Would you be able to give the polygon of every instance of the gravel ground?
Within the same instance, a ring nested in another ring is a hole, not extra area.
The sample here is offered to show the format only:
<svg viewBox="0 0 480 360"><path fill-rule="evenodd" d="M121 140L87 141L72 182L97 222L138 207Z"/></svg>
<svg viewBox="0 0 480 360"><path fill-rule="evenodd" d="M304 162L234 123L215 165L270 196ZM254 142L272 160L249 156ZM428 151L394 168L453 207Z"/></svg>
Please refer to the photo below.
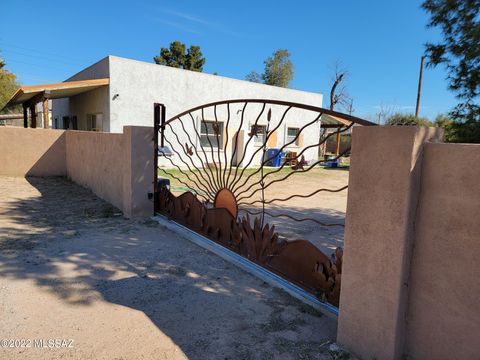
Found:
<svg viewBox="0 0 480 360"><path fill-rule="evenodd" d="M284 293L158 225L149 219L127 220L115 209L86 190L62 178L0 178L0 314L0 339L25 339L16 343L8 342L9 347L0 346L0 359L290 359L341 359L350 357L332 344L336 333L336 321L301 303ZM59 346L72 346L64 348L49 348L48 339L67 339Z"/></svg>

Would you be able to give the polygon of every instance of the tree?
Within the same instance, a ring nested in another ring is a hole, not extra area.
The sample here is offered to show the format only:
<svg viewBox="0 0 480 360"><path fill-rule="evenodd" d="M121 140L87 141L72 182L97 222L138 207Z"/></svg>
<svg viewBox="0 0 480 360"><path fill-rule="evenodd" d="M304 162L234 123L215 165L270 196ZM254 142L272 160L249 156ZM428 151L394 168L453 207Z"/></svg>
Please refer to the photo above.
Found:
<svg viewBox="0 0 480 360"><path fill-rule="evenodd" d="M407 114L396 112L398 113L396 113L392 115L386 120L385 125L397 125L412 126L418 125L431 126L433 125L431 121L426 118L423 118L417 117L413 114Z"/></svg>
<svg viewBox="0 0 480 360"><path fill-rule="evenodd" d="M6 113L21 112L21 106L17 106L10 108L4 108L6 104L10 98L19 87L16 79L16 75L12 73L4 68L6 64L4 60L0 58L0 113Z"/></svg>
<svg viewBox="0 0 480 360"><path fill-rule="evenodd" d="M265 66L263 74L259 74L255 71L250 72L246 77L246 80L259 83L281 87L288 87L293 77L293 64L291 60L289 51L285 49L279 49L274 52L271 57L267 58L264 62Z"/></svg>
<svg viewBox="0 0 480 360"><path fill-rule="evenodd" d="M201 72L203 71L203 67L206 61L201 51L199 46L191 45L186 52L186 46L179 41L175 41L170 44L169 48L161 48L159 55L153 58L156 64L162 65L194 71Z"/></svg>
<svg viewBox="0 0 480 360"><path fill-rule="evenodd" d="M330 110L334 110L334 109L337 104L350 111L353 109L353 100L347 95L345 81L349 74L347 69L341 65L341 64L338 60L335 64L334 73L332 80L332 86L330 92Z"/></svg>
<svg viewBox="0 0 480 360"><path fill-rule="evenodd" d="M451 127L455 128L458 136L466 136L463 140L458 137L455 138L460 141L480 142L480 107L478 103L480 95L480 17L478 16L480 7L480 0L425 0L421 6L430 16L428 27L436 27L440 29L443 37L442 42L426 44L426 54L428 61L427 65L435 67L441 64L446 66L448 74L449 88L455 92L460 102L450 113L455 122Z"/></svg>

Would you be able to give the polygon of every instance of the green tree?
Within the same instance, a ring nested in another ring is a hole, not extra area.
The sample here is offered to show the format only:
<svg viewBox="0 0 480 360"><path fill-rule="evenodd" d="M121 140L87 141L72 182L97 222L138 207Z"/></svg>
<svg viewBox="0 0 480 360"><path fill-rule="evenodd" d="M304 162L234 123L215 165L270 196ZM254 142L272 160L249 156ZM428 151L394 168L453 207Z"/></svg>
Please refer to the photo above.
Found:
<svg viewBox="0 0 480 360"><path fill-rule="evenodd" d="M246 80L253 82L264 83L264 84L282 87L288 87L293 77L293 64L291 60L289 51L285 49L279 49L274 52L271 57L268 58L264 61L265 67L263 74L259 74L255 71L250 72L246 77Z"/></svg>
<svg viewBox="0 0 480 360"><path fill-rule="evenodd" d="M430 121L426 118L418 118L413 114L406 114L397 112L386 119L385 125L399 125L412 126L418 125L431 126L433 125L431 121Z"/></svg>
<svg viewBox="0 0 480 360"><path fill-rule="evenodd" d="M4 108L6 104L10 98L19 87L19 85L17 82L16 75L5 69L5 61L0 58L0 113L12 113L21 112L21 107L17 106L9 108Z"/></svg>
<svg viewBox="0 0 480 360"><path fill-rule="evenodd" d="M480 0L425 0L421 6L430 16L428 27L440 28L443 38L439 43L426 43L426 54L429 66L445 65L448 73L449 88L455 92L460 102L450 113L455 122L451 124L452 131L458 134L451 138L458 142L480 142L480 108L479 104L480 90L480 18L479 14Z"/></svg>
<svg viewBox="0 0 480 360"><path fill-rule="evenodd" d="M186 46L179 41L175 41L170 44L169 48L161 48L159 55L153 58L156 64L162 65L194 71L201 72L203 71L203 67L206 61L201 51L199 46L191 45L186 51Z"/></svg>

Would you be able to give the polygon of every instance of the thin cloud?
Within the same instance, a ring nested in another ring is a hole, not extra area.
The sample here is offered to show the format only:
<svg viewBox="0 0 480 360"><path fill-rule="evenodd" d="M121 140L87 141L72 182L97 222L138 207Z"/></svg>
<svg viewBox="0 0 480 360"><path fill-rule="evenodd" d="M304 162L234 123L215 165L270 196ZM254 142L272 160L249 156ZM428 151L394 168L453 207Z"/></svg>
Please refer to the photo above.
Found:
<svg viewBox="0 0 480 360"><path fill-rule="evenodd" d="M158 21L166 24L169 23L174 26L183 30L198 34L202 34L196 27L201 27L223 33L229 35L238 37L242 37L242 35L229 30L223 25L215 22L210 21L192 14L170 9L161 8L160 11L161 12L172 17L176 19L175 21L170 21L161 19L157 19ZM188 22L186 26L183 21Z"/></svg>
<svg viewBox="0 0 480 360"><path fill-rule="evenodd" d="M156 21L163 24L171 26L184 31L196 34L200 34L202 33L183 24L178 22L177 22L165 20L163 19L155 18Z"/></svg>
<svg viewBox="0 0 480 360"><path fill-rule="evenodd" d="M216 24L211 22L192 15L187 13L177 11L168 9L162 9L163 12L177 17L204 25L211 26L219 26Z"/></svg>

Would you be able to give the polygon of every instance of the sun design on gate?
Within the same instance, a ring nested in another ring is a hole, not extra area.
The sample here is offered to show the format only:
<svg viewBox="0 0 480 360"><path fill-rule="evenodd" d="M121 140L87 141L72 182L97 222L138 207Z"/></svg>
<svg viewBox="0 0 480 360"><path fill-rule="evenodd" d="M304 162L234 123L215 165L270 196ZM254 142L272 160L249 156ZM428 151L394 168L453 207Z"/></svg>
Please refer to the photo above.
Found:
<svg viewBox="0 0 480 360"><path fill-rule="evenodd" d="M280 241L274 226L267 223L266 218L284 218L297 222L309 221L322 226L344 226L336 223L326 223L310 217L296 217L276 206L273 212L267 208L273 204L286 203L295 198L309 198L321 192L339 192L345 190L347 186L336 189L320 187L307 192L303 189L288 196L267 198L266 191L292 177L309 171L327 161L318 157L319 150L329 138L347 131L356 123L370 125L364 120L317 107L272 100L232 100L204 105L181 113L159 126L161 142L158 152L167 167L158 167L159 171L183 185L187 191L177 197L164 187L158 193L157 210L162 213L250 259L289 279L313 293L323 293L329 302L338 305L341 267L341 251L337 251L331 259L306 240ZM272 151L269 147L276 144L276 137L279 130L285 132L288 115L295 110L306 118L293 136L285 137L283 144ZM335 132L327 133L321 131L320 120L323 113L349 118ZM318 141L311 141L281 159L277 158L298 143L303 134L310 134L314 131L319 132ZM351 149L347 149L328 161L335 161ZM307 161L307 154L312 158L312 151L317 159ZM218 113L221 107L223 121L219 121ZM247 112L247 106L253 107L253 111ZM207 111L214 115L206 116ZM236 121L231 120L236 115Z"/></svg>

